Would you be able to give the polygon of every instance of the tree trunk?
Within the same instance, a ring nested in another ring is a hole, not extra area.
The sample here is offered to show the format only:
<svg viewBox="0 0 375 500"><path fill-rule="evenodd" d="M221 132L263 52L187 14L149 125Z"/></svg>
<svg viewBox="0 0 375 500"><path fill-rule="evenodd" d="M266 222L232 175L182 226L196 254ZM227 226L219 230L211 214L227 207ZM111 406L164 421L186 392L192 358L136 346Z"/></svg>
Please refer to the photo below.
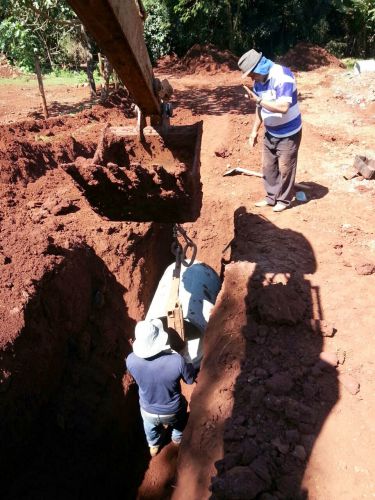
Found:
<svg viewBox="0 0 375 500"><path fill-rule="evenodd" d="M231 4L230 0L227 0L226 4L227 18L227 27L228 33L227 31L228 40L228 44L229 50L233 50L234 45L233 32L233 22Z"/></svg>
<svg viewBox="0 0 375 500"><path fill-rule="evenodd" d="M96 86L94 76L94 72L95 66L93 52L93 45L91 40L83 25L82 26L82 32L83 38L85 45L87 57L86 58L86 71L90 88L90 93L92 98L96 97Z"/></svg>
<svg viewBox="0 0 375 500"><path fill-rule="evenodd" d="M49 116L46 101L44 89L42 76L39 59L36 55L34 61L35 65L35 69L37 77L40 94L41 96L43 111L46 120Z"/></svg>

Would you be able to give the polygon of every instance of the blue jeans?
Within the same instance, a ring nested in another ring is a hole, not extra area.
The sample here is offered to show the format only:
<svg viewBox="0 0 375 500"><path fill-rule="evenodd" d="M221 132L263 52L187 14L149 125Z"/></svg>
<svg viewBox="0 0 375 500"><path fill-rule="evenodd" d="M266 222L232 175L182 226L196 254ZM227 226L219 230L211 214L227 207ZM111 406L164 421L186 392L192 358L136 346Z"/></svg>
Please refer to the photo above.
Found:
<svg viewBox="0 0 375 500"><path fill-rule="evenodd" d="M182 434L187 422L187 410L185 405L178 413L170 415L160 415L147 413L141 407L141 414L146 437L149 447L158 446L160 443L162 435L163 426L167 425L172 427L172 440L176 443L180 443L182 438Z"/></svg>

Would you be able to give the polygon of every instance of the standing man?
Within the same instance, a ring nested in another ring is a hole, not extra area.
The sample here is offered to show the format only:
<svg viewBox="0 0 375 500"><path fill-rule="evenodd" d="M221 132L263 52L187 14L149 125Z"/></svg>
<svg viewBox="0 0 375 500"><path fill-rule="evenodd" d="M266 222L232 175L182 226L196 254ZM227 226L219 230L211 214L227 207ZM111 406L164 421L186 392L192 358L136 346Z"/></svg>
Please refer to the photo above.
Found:
<svg viewBox="0 0 375 500"><path fill-rule="evenodd" d="M255 101L256 105L255 119L249 141L251 147L255 146L260 126L264 121L265 131L263 146L263 174L266 197L254 205L258 207L273 206L273 212L280 212L287 209L293 198L298 152L301 140L302 130L302 123L297 98L297 90L294 76L290 69L274 63L252 48L239 59L238 66L244 74L242 78L251 77L255 83L253 90L244 85L250 99Z"/></svg>
<svg viewBox="0 0 375 500"><path fill-rule="evenodd" d="M133 344L133 352L126 359L127 368L139 387L139 396L141 413L146 437L152 458L159 452L163 426L171 425L172 429L172 440L177 446L181 442L182 434L187 422L187 403L181 392L180 382L182 378L186 384L192 384L195 379L195 371L193 365L189 363L179 354L171 350L167 344L168 340L168 334L164 329L161 319L154 319L150 321L141 321L137 323L135 330L135 340Z"/></svg>

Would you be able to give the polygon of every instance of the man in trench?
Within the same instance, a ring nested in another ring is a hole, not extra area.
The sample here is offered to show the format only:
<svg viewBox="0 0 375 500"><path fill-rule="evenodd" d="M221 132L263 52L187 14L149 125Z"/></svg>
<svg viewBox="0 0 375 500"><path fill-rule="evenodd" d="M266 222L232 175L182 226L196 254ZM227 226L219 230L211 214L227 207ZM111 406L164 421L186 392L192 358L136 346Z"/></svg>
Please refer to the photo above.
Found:
<svg viewBox="0 0 375 500"><path fill-rule="evenodd" d="M133 352L126 359L127 368L139 387L139 396L141 413L146 437L152 458L157 454L161 446L163 426L172 426L172 442L179 446L182 438L182 434L187 422L187 403L181 392L181 379L188 384L192 384L195 379L195 369L191 363L187 363L181 355L175 352L167 345L168 339L168 334L164 329L161 319L154 319L150 321L141 321L137 323L135 330L135 340L133 344Z"/></svg>
<svg viewBox="0 0 375 500"><path fill-rule="evenodd" d="M280 212L288 208L293 198L298 153L302 134L302 123L297 98L297 90L294 76L290 69L274 63L252 48L240 57L238 65L243 74L242 78L250 77L255 83L252 91L248 86L243 85L251 100L255 101L256 107L255 119L249 141L251 148L256 145L260 127L263 121L265 128L265 133L263 143L263 177L266 194L265 198L257 202L254 206L261 207L272 206L274 212Z"/></svg>

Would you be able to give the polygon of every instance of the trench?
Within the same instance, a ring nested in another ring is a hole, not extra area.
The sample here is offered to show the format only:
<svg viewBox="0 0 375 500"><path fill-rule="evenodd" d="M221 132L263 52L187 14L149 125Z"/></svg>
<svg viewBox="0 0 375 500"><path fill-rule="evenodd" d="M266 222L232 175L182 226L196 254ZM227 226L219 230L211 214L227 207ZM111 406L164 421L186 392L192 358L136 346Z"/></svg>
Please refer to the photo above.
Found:
<svg viewBox="0 0 375 500"><path fill-rule="evenodd" d="M2 128L0 164L0 266L0 417L2 489L3 498L174 498L178 500L234 498L272 500L287 498L308 498L302 482L315 441L339 396L336 370L320 357L325 337L335 333L324 321L318 288L310 280L318 265L312 246L302 233L284 228L242 207L235 209L233 221L234 236L225 268L223 286L205 335L205 355L191 406L190 418L179 451L168 442L154 459L150 460L140 418L136 387L123 371L135 323L145 316L163 271L171 261L172 224L168 223L122 222L96 215L83 193L78 191L58 163L73 163L78 153L85 159L93 158L97 149L98 121L94 113L81 129L79 119L60 134L58 124L29 124ZM123 120L111 117L113 124L123 126ZM70 133L78 124L80 132Z"/></svg>
<svg viewBox="0 0 375 500"><path fill-rule="evenodd" d="M87 197L70 197L72 180L58 168L60 164L93 157L96 150L97 125L85 138L59 136L61 122L52 121L38 124L37 130L28 124L20 125L22 139L15 141L8 153L2 148L2 188L5 204L1 208L2 254L13 256L4 258L0 293L3 304L14 304L15 298L23 294L22 304L9 310L9 323L2 315L0 363L1 419L2 452L0 460L3 498L164 498L172 493L178 451L167 445L155 462L162 460L165 474L148 494L147 472L150 467L150 457L141 422L136 385L124 371L124 360L131 349L134 326L147 310L162 273L171 261L172 224L168 223L117 222L118 217L95 218L87 225ZM162 174L156 180L167 192L171 192L171 176ZM178 185L186 178L188 187L185 203L189 203L191 180L184 171ZM59 137L59 141L45 142L30 135L36 132L44 137ZM16 280L22 268L28 291L23 291L24 284ZM5 131L17 136L17 125ZM160 205L159 214L171 208ZM198 201L192 218L197 217Z"/></svg>

